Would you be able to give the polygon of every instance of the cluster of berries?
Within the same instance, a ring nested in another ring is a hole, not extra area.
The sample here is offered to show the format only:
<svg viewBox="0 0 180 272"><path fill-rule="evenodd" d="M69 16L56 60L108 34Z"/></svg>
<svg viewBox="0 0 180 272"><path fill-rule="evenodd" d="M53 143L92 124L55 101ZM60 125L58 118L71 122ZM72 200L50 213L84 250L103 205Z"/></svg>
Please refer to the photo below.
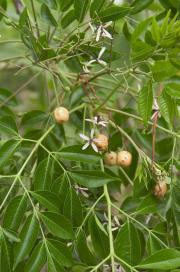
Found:
<svg viewBox="0 0 180 272"><path fill-rule="evenodd" d="M132 156L130 152L124 150L122 151L116 152L112 151L108 153L105 154L104 160L106 165L112 166L116 165L124 167L127 167L131 165L132 161Z"/></svg>
<svg viewBox="0 0 180 272"><path fill-rule="evenodd" d="M104 161L106 165L110 166L119 165L117 166L127 167L131 165L132 161L132 156L130 152L124 150L122 151L115 152L113 151L105 153L104 157ZM82 149L86 149L90 144L92 147L96 152L101 151L106 151L108 148L108 138L106 135L102 134L97 134L94 138L94 130L91 131L91 136L89 137L83 134L80 134L80 137L84 139L84 140L88 142L84 145ZM163 198L167 192L168 189L167 184L165 178L163 178L162 174L157 174L157 182L154 188L154 195L158 198ZM66 108L62 107L59 107L54 110L54 117L57 123L60 124L66 123L69 119L69 112ZM100 124L98 125L106 126L106 122L101 120L96 117L95 117L93 121L88 119L87 120L92 122L97 125Z"/></svg>

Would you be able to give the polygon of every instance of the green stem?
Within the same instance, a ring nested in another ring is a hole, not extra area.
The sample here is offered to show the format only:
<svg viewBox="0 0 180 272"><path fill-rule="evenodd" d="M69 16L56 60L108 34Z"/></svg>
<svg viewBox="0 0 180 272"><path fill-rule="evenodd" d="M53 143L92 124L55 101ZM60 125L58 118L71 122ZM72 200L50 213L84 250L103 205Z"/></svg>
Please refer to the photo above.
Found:
<svg viewBox="0 0 180 272"><path fill-rule="evenodd" d="M97 269L103 265L110 257L111 256L108 256L104 259L97 265L91 270L89 271L92 272L97 271Z"/></svg>
<svg viewBox="0 0 180 272"><path fill-rule="evenodd" d="M136 272L140 272L126 262L120 258L116 255L115 256L115 257L119 262L123 264L129 268L131 269L129 270Z"/></svg>
<svg viewBox="0 0 180 272"><path fill-rule="evenodd" d="M114 245L112 229L112 215L111 206L111 202L107 186L105 183L104 188L104 193L106 200L107 204L108 220L108 229L109 239L110 255L111 260L112 272L115 272L115 265L114 256L115 254L114 249ZM104 173L104 169L103 160L101 160L101 168Z"/></svg>

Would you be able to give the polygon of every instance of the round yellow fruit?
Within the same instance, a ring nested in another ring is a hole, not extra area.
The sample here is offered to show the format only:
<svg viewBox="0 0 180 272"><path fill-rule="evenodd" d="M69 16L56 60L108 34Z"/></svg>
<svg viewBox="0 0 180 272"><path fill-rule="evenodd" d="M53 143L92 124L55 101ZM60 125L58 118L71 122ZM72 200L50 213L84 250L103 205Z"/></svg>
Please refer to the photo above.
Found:
<svg viewBox="0 0 180 272"><path fill-rule="evenodd" d="M54 112L54 117L57 123L60 124L66 123L69 119L69 112L66 108L62 107L59 107L55 109Z"/></svg>
<svg viewBox="0 0 180 272"><path fill-rule="evenodd" d="M108 165L112 166L117 164L117 156L116 152L111 151L111 152L105 154L104 159L105 164Z"/></svg>
<svg viewBox="0 0 180 272"><path fill-rule="evenodd" d="M99 150L103 151L107 150L108 146L108 137L106 135L102 134L98 134L93 141Z"/></svg>
<svg viewBox="0 0 180 272"><path fill-rule="evenodd" d="M158 198L163 198L167 192L168 188L166 183L165 181L162 181L158 182L155 186L154 191L154 195Z"/></svg>
<svg viewBox="0 0 180 272"><path fill-rule="evenodd" d="M117 154L117 165L121 166L126 167L130 166L132 162L132 156L130 152L126 151L119 151Z"/></svg>

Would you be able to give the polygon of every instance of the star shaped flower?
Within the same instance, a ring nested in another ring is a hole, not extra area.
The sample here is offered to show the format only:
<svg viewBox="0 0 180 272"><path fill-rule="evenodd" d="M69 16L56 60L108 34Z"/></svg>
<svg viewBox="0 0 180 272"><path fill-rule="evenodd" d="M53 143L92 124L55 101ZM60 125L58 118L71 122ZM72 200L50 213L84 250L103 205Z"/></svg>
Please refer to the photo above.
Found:
<svg viewBox="0 0 180 272"><path fill-rule="evenodd" d="M87 136L81 133L78 135L85 141L87 142L83 145L82 150L84 150L88 148L90 145L96 153L97 151L98 153L98 149L94 142L95 138L94 137L94 131L95 133L94 129L92 129L90 135L90 137Z"/></svg>

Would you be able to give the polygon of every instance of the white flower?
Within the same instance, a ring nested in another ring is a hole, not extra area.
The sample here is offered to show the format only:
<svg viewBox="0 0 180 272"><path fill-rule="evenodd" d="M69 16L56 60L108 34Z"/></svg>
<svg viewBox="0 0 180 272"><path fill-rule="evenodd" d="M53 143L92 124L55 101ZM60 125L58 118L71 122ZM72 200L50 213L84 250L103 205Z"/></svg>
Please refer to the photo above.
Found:
<svg viewBox="0 0 180 272"><path fill-rule="evenodd" d="M120 227L120 223L117 217L118 216L114 216L112 220L112 231L118 230ZM107 225L108 223L108 218L105 212L104 214L105 221L104 225Z"/></svg>
<svg viewBox="0 0 180 272"><path fill-rule="evenodd" d="M152 109L154 112L152 116L151 115L151 120L153 120L157 114L159 118L160 117L161 117L159 106L156 98L154 98Z"/></svg>
<svg viewBox="0 0 180 272"><path fill-rule="evenodd" d="M88 188L82 187L81 187L76 184L75 187L75 189L78 195L80 193L81 194L85 197L88 198L89 196L87 192L88 190Z"/></svg>
<svg viewBox="0 0 180 272"><path fill-rule="evenodd" d="M95 125L99 125L105 127L107 126L108 122L103 120L102 120L100 116L96 116L92 119L85 119L85 120L94 124Z"/></svg>
<svg viewBox="0 0 180 272"><path fill-rule="evenodd" d="M80 137L87 142L84 146L83 144L82 150L84 150L90 146L91 144L91 146L95 152L98 152L98 149L94 142L94 129L92 129L90 135L90 137L87 136L83 134L79 134Z"/></svg>
<svg viewBox="0 0 180 272"><path fill-rule="evenodd" d="M104 53L106 49L106 47L102 47L98 55L97 59L93 59L88 62L84 64L83 69L85 73L89 73L91 71L87 68L90 67L91 67L93 63L97 62L102 65L105 66L107 65L107 63L101 59L101 58Z"/></svg>
<svg viewBox="0 0 180 272"><path fill-rule="evenodd" d="M105 29L108 28L112 23L112 21L111 21L109 22L104 25L102 24L98 26L94 26L90 23L89 22L90 29L91 27L92 32L96 34L96 41L97 43L100 39L100 37L106 37L110 39L113 39L112 35Z"/></svg>
<svg viewBox="0 0 180 272"><path fill-rule="evenodd" d="M158 99L154 98L153 105L153 110L155 111L159 111L159 106L157 102L157 100Z"/></svg>

